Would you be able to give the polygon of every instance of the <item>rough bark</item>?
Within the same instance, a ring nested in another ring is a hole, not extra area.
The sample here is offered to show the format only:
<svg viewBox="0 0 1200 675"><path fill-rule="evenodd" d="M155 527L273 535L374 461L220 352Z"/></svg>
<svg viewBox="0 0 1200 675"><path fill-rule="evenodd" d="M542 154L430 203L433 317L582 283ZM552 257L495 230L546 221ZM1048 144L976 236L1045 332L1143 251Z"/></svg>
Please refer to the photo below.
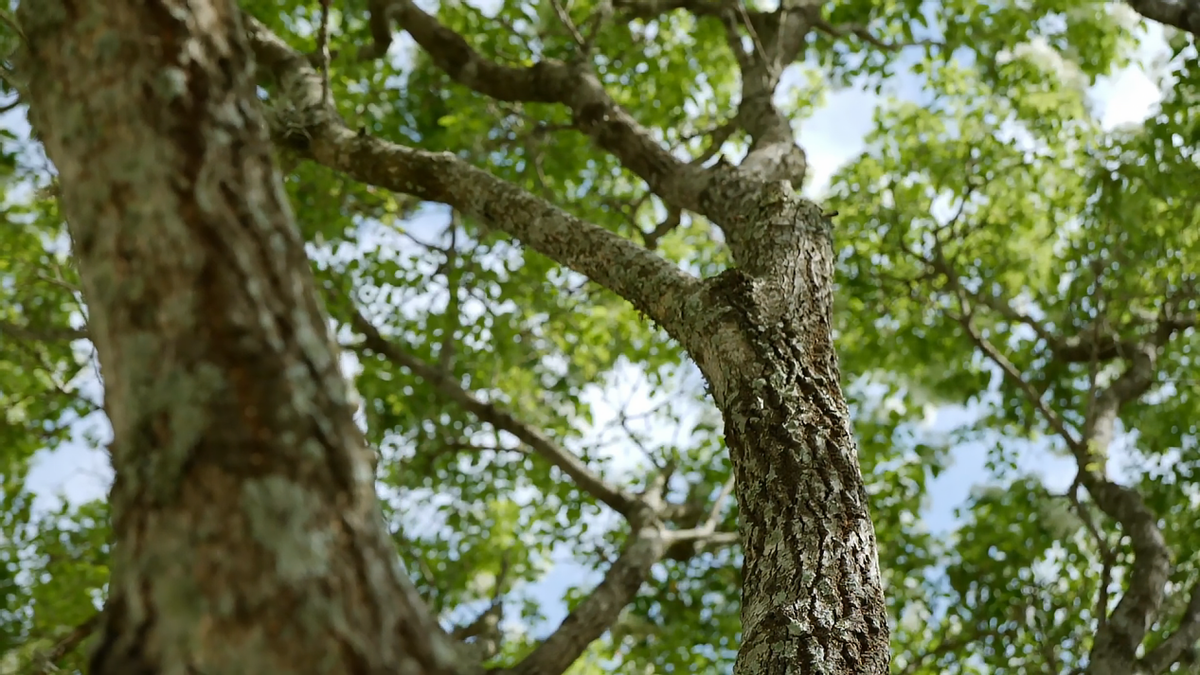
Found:
<svg viewBox="0 0 1200 675"><path fill-rule="evenodd" d="M96 675L167 673L460 673L456 649L429 617L397 563L375 499L370 455L352 419L352 409L304 252L271 160L268 134L255 97L252 59L233 0L39 0L20 4L19 18L29 42L21 66L28 75L31 118L60 174L63 203L89 309L89 333L99 353L114 438L111 449L116 478L110 495L115 542L108 601L90 671Z"/></svg>
<svg viewBox="0 0 1200 675"><path fill-rule="evenodd" d="M760 234L760 251L739 251L764 271L757 277L735 268L720 275L709 285L707 301L695 307L694 322L705 337L691 349L723 414L727 441L735 470L744 552L741 647L734 672L750 674L819 673L885 673L888 668L888 632L874 534L831 334L833 256L828 221L814 206L801 203L787 209L790 220L777 221L764 212L761 221L777 225ZM763 211L778 208L769 201Z"/></svg>
<svg viewBox="0 0 1200 675"><path fill-rule="evenodd" d="M710 280L695 280L654 253L581 221L453 156L419 151L351 130L321 98L321 78L305 59L258 22L248 21L256 55L279 87L274 126L280 140L300 154L371 185L445 202L618 293L655 320L688 349L707 378L724 418L736 476L746 562L743 598L743 642L735 671L740 674L802 674L875 675L887 672L889 637L873 532L831 336L832 246L829 221L816 205L798 198L792 188L804 160L790 137L784 138L766 99L757 96L745 123L756 142L744 168L722 165L708 170L680 161L649 140L649 134L611 100L594 79L578 76L568 85L568 65L550 62L523 69L491 65L433 19L404 0L395 4L418 43L463 84L487 91L497 79L510 81L509 98L521 95L568 106L597 145L614 153L670 203L702 212L721 226L739 267ZM764 61L776 64L802 41L791 38L774 43L784 54Z"/></svg>
<svg viewBox="0 0 1200 675"><path fill-rule="evenodd" d="M801 9L745 16L753 33L770 39L738 57L748 81L738 123L755 141L742 167L704 168L675 159L617 105L582 65L546 62L529 69L495 69L409 1L392 3L414 37L460 83L482 89L504 80L510 97L557 102L571 109L580 129L647 181L669 204L706 215L723 229L739 268L701 282L642 247L580 220L455 158L392 144L347 127L325 100L320 76L306 59L252 19L242 27L232 0L94 3L52 0L22 5L33 119L62 175L64 201L92 315L89 332L100 353L113 428L115 562L95 672L447 672L465 667L394 564L372 493L369 456L358 433L297 234L273 172L241 30L281 87L271 121L278 139L302 154L368 183L453 205L627 298L679 340L696 358L725 417L741 506L746 565L739 673L877 675L887 670L888 635L873 534L830 333L832 250L828 219L791 190L803 178L804 158L770 97L782 65L796 57L808 26ZM601 585L516 672L558 674L607 628L673 544L715 542L714 521L689 531L666 530L660 494L631 495L600 484L594 490L629 517L634 536ZM530 435L535 450L586 478L587 470ZM710 6L739 45L739 18L718 4Z"/></svg>
<svg viewBox="0 0 1200 675"><path fill-rule="evenodd" d="M1128 4L1136 11L1147 19L1158 22L1200 36L1200 1L1196 0L1127 0Z"/></svg>

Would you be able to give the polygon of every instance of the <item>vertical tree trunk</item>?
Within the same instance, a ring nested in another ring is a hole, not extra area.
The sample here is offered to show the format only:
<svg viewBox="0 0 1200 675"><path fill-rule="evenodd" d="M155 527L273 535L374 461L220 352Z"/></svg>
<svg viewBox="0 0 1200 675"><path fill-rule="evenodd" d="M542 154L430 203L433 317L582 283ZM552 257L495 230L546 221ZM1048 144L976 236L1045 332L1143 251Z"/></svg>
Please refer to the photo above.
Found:
<svg viewBox="0 0 1200 675"><path fill-rule="evenodd" d="M65 212L88 303L90 336L98 349L112 427L114 561L104 624L90 670L97 675L156 673L287 674L448 673L456 670L457 656L402 575L378 513L369 454L356 425L306 257L271 160L268 138L255 96L252 62L234 0L25 0L18 13L28 40L21 68L28 76L32 120L59 172Z"/></svg>
<svg viewBox="0 0 1200 675"><path fill-rule="evenodd" d="M709 280L706 294L688 317L697 331L688 345L709 382L724 419L726 437L736 477L744 555L741 646L735 667L736 675L886 675L889 663L889 629L877 558L877 548L848 408L841 390L838 362L832 339L833 251L828 220L815 205L799 199L782 183L777 189L746 199L745 230L728 229L730 244L740 266Z"/></svg>

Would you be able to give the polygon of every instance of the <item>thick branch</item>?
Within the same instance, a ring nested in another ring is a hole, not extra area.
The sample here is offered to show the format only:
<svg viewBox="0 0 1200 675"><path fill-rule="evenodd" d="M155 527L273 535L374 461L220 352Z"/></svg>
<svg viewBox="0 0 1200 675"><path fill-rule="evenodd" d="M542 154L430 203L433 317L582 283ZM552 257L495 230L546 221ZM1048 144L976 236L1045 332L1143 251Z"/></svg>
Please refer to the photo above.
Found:
<svg viewBox="0 0 1200 675"><path fill-rule="evenodd" d="M66 633L48 649L35 655L32 673L43 675L60 671L56 664L69 653L79 647L81 643L93 634L99 626L102 618L102 613L97 613L92 616Z"/></svg>
<svg viewBox="0 0 1200 675"><path fill-rule="evenodd" d="M0 320L0 335L5 335L20 340L50 342L72 341L87 338L86 331L81 330L56 328L48 329L39 329L26 327Z"/></svg>
<svg viewBox="0 0 1200 675"><path fill-rule="evenodd" d="M1200 37L1200 1L1194 0L1127 0L1129 6L1146 18L1155 21L1189 32Z"/></svg>
<svg viewBox="0 0 1200 675"><path fill-rule="evenodd" d="M682 329L676 306L699 286L697 280L651 251L593 224L581 220L487 172L471 166L451 154L419 151L351 131L320 98L322 79L302 55L295 51L259 22L247 16L248 32L260 65L271 71L282 85L286 103L292 106L281 123L286 139L298 153L363 182L451 206L521 240L526 245L617 293L673 334Z"/></svg>
<svg viewBox="0 0 1200 675"><path fill-rule="evenodd" d="M1089 672L1093 675L1116 675L1134 672L1137 651L1150 627L1160 614L1170 570L1170 553L1153 514L1136 491L1118 485L1099 476L1084 479L1084 484L1102 510L1119 522L1131 541L1134 558L1127 589L1106 622L1098 630L1090 656Z"/></svg>
<svg viewBox="0 0 1200 675"><path fill-rule="evenodd" d="M515 68L493 63L471 48L464 38L419 9L412 0L397 0L394 11L402 26L451 78L475 91L500 100L557 102L572 110L575 125L591 137L596 144L618 158L624 167L641 177L668 205L699 213L722 227L739 266L759 258L760 251L747 251L744 245L752 238L745 230L759 231L762 224L744 217L779 180L798 188L806 167L804 153L795 143L789 122L773 104L771 99L784 66L793 60L803 46L808 24L806 9L794 9L772 14L751 14L729 5L722 18L733 33L734 21L743 21L752 33L757 29L769 36L771 49L748 55L741 51L740 38L730 37L743 65L743 100L738 121L754 138L750 153L738 169L721 163L709 168L677 159L609 95L590 67L582 61L570 63L547 59L529 67Z"/></svg>
<svg viewBox="0 0 1200 675"><path fill-rule="evenodd" d="M812 26L816 5L805 7L793 2L784 2L779 12L762 15L751 15L744 11L731 11L725 16L728 45L737 59L742 75L741 101L737 116L738 123L752 137L752 144L741 165L742 170L763 181L788 180L797 191L801 186L807 169L806 154L796 143L789 118L782 113L774 103L774 95L784 69L796 59L804 47L806 37ZM743 50L740 26L750 35L752 47L749 51Z"/></svg>
<svg viewBox="0 0 1200 675"><path fill-rule="evenodd" d="M572 453L558 445L541 431L521 421L507 411L493 404L482 401L463 388L446 373L408 353L395 343L384 338L368 319L356 311L351 326L365 336L364 347L398 365L406 368L435 387L439 392L484 422L513 435L567 475L582 489L623 515L630 516L637 502L637 497L617 486L610 484Z"/></svg>
<svg viewBox="0 0 1200 675"><path fill-rule="evenodd" d="M546 59L528 67L509 67L492 62L473 49L462 36L439 23L436 18L424 12L411 0L396 0L393 11L401 25L428 54L435 64L457 82L477 92L501 101L531 101L563 104L572 111L576 126L586 133L602 148L616 156L624 166L647 181L653 191L672 205L703 213L701 198L710 173L701 167L690 165L675 157L627 112L614 101L587 64Z"/></svg>
<svg viewBox="0 0 1200 675"><path fill-rule="evenodd" d="M603 580L591 594L567 616L559 627L524 659L511 668L491 671L497 675L558 675L566 671L584 652L590 643L601 636L618 618L621 612L634 598L649 575L651 569L665 554L668 542L666 533L655 519L650 518L643 524L635 524L635 533L627 543L622 553L609 569Z"/></svg>
<svg viewBox="0 0 1200 675"><path fill-rule="evenodd" d="M1149 651L1142 660L1142 668L1151 675L1164 672L1183 657L1188 650L1195 649L1196 644L1200 639L1200 583L1196 583L1192 588L1189 599L1177 629L1155 648Z"/></svg>
<svg viewBox="0 0 1200 675"><path fill-rule="evenodd" d="M1144 394L1150 387L1156 374L1155 366L1159 349L1157 343L1139 345L1139 351L1133 355L1125 371L1097 397L1084 438L1085 445L1077 455L1081 472L1080 481L1088 490L1098 507L1121 525L1122 530L1130 537L1134 558L1127 589L1108 619L1098 630L1090 657L1090 672L1094 675L1115 675L1132 672L1137 660L1136 653L1150 627L1160 614L1170 570L1170 553L1155 516L1138 492L1110 481L1103 470L1104 454L1111 444L1120 407Z"/></svg>
<svg viewBox="0 0 1200 675"><path fill-rule="evenodd" d="M1115 426L1121 407L1145 393L1153 383L1156 372L1155 367L1159 350L1158 344L1150 342L1136 346L1136 351L1126 355L1128 364L1124 372L1098 395L1088 416L1089 422L1084 431L1084 437L1100 450L1107 449L1112 442L1115 431Z"/></svg>

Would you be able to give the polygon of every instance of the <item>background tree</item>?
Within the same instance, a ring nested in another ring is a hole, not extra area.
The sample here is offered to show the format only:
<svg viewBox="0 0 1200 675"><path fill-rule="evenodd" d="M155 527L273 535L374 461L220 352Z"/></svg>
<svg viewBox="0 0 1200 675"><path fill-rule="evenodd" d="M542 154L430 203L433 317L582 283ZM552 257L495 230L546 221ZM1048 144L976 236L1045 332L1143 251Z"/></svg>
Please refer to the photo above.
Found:
<svg viewBox="0 0 1200 675"><path fill-rule="evenodd" d="M1140 27L1121 6L1066 2L1032 11L1019 3L831 3L817 7L615 2L608 4L443 5L433 17L404 2L386 12L352 3L331 7L247 3L265 97L298 221L353 372L368 438L380 455L378 482L401 559L426 602L453 632L494 664L607 670L728 671L738 647L741 568L728 452L703 380L673 342L624 301L539 254L569 245L532 229L559 214L510 190L520 187L579 218L571 237L598 237L585 220L651 249L700 277L713 277L733 262L707 206L667 179L663 156L627 144L632 120L683 162L706 165L719 158L799 182L806 164L790 142L828 86L873 87L896 98L881 108L863 156L840 170L821 201L834 210L839 269L837 343L876 528L892 631L893 670L901 672L1158 672L1187 669L1200 630L1195 551L1195 265L1196 81L1194 36L1167 32L1171 60L1156 64L1168 95L1144 126L1103 128L1084 87L1132 59ZM9 142L3 333L6 457L4 639L24 646L11 665L19 667L89 615L106 573L104 503L32 515L22 478L33 451L62 443L100 400L88 386L90 351L66 343L84 323L53 190L36 147ZM987 450L990 481L966 503L954 532L929 532L919 516L931 482L953 457ZM304 98L326 87L351 131L332 140L450 152L489 173L469 172L443 155L405 155L423 171L372 173L388 157L341 154ZM565 594L573 613L558 627L546 616L547 566L564 559L592 573ZM1188 30L1186 6L1131 5L1151 19ZM1065 481L1030 471L1032 459L1050 454L1074 469ZM598 242L586 272L601 283L615 275ZM551 60L592 64L596 80L559 68L525 66ZM957 414L959 424L925 424L930 408ZM332 51L327 83L307 68L324 63L322 43ZM644 524L647 505L680 538ZM450 212L397 192L453 204ZM902 100L914 81L925 89L918 100Z"/></svg>

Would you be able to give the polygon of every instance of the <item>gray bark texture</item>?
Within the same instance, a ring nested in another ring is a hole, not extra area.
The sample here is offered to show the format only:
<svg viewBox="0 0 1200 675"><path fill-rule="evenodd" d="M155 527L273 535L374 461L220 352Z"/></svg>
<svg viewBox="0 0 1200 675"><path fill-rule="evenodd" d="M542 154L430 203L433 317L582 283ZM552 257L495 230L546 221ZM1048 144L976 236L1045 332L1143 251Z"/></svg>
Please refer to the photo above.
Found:
<svg viewBox="0 0 1200 675"><path fill-rule="evenodd" d="M571 110L578 127L642 178L674 209L692 210L720 225L738 266L710 279L697 279L645 248L583 221L447 153L430 153L391 143L352 128L337 116L310 61L228 0L26 0L18 15L29 41L24 61L32 119L61 175L63 200L90 311L89 332L99 351L113 429L115 561L94 673L461 673L473 670L429 615L400 571L379 519L368 452L357 429L304 253L270 157L268 133L255 96L255 66L278 86L268 119L276 143L365 183L451 205L623 296L686 347L707 379L724 419L736 480L745 562L738 675L881 675L888 670L888 628L873 531L831 334L833 253L830 222L818 206L795 196L807 164L787 121L771 101L782 67L796 58L815 17L812 6L743 15L763 44L744 50L733 13L722 14L745 81L737 122L754 140L740 167L681 162L617 106L587 67L548 60L526 69L493 65L409 0L393 2L374 16L398 18L421 47L458 82L500 98L552 102ZM602 583L528 659L502 672L558 675L611 625L660 559L729 540L707 523L681 528L656 487L636 495L607 484L547 439L396 350L360 316L366 348L404 365L493 425L511 430L630 521L632 536ZM623 2L618 10L647 16L688 4ZM718 10L696 2L697 14Z"/></svg>
<svg viewBox="0 0 1200 675"><path fill-rule="evenodd" d="M458 672L456 647L438 629L401 571L375 499L371 458L357 427L300 238L271 160L269 137L255 98L253 66L236 5L230 2L43 0L22 3L19 18L29 42L22 66L28 76L32 120L60 174L64 207L89 309L89 333L100 355L108 415L115 431L111 452L116 479L110 495L115 541L108 600L90 670L94 675L170 673L425 674Z"/></svg>

